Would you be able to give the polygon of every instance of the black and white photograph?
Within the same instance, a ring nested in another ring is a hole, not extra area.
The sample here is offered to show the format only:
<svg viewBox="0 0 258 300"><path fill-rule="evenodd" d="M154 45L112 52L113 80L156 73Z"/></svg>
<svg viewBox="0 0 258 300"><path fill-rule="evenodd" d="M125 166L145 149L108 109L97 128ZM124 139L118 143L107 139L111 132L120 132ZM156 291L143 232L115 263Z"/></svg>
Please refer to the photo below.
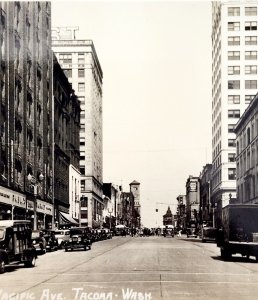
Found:
<svg viewBox="0 0 258 300"><path fill-rule="evenodd" d="M233 1L159 0L53 0L49 1L0 1L0 300L258 300L258 56L258 0Z"/></svg>

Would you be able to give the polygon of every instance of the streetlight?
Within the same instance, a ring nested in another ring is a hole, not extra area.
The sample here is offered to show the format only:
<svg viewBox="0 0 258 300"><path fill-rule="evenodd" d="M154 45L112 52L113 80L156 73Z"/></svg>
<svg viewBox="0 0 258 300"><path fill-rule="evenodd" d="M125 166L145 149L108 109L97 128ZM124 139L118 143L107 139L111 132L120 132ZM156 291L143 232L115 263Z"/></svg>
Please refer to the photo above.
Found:
<svg viewBox="0 0 258 300"><path fill-rule="evenodd" d="M110 216L109 219L110 227L110 231L111 229L111 215L113 211L113 208L109 209L111 208L108 208L108 212Z"/></svg>
<svg viewBox="0 0 258 300"><path fill-rule="evenodd" d="M33 226L33 230L37 230L37 201L38 187L41 181L42 182L44 178L44 176L41 172L40 175L38 177L39 182L37 184L35 177L29 173L27 177L30 183L33 187L34 203L34 213Z"/></svg>

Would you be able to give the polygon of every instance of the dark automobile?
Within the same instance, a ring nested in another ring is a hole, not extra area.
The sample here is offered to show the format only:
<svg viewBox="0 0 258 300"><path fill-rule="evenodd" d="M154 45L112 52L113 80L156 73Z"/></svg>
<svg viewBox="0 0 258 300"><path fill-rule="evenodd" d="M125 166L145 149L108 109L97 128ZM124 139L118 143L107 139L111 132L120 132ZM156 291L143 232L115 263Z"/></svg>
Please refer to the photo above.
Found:
<svg viewBox="0 0 258 300"><path fill-rule="evenodd" d="M58 250L58 240L55 235L55 231L49 230L45 230L43 233L43 237L45 238L46 242L46 250L49 251L54 251Z"/></svg>
<svg viewBox="0 0 258 300"><path fill-rule="evenodd" d="M197 228L193 227L193 228L191 227L186 229L187 238L192 237L197 238L198 234Z"/></svg>
<svg viewBox="0 0 258 300"><path fill-rule="evenodd" d="M13 265L17 264L22 263L27 267L33 267L37 258L37 254L35 249L32 244L31 236L32 232L31 227L31 222L26 220L5 220L0 222L0 273L4 273L6 265Z"/></svg>
<svg viewBox="0 0 258 300"><path fill-rule="evenodd" d="M174 237L174 228L169 226L166 226L166 227L163 232L165 238L166 237L171 237L169 236Z"/></svg>
<svg viewBox="0 0 258 300"><path fill-rule="evenodd" d="M105 228L104 230L105 232L106 239L112 239L112 231L111 233L110 229Z"/></svg>
<svg viewBox="0 0 258 300"><path fill-rule="evenodd" d="M36 253L45 254L46 252L46 244L47 246L46 240L43 236L43 233L38 231L33 231L32 234L32 244L36 250L38 252Z"/></svg>
<svg viewBox="0 0 258 300"><path fill-rule="evenodd" d="M90 250L91 248L92 241L91 240L91 229L87 227L74 227L70 229L70 237L69 241L66 241L64 245L66 253L70 248L71 252L73 249L82 249L86 251L87 249Z"/></svg>
<svg viewBox="0 0 258 300"><path fill-rule="evenodd" d="M203 227L201 231L201 238L203 243L207 241L216 242L217 234L217 229L213 227Z"/></svg>

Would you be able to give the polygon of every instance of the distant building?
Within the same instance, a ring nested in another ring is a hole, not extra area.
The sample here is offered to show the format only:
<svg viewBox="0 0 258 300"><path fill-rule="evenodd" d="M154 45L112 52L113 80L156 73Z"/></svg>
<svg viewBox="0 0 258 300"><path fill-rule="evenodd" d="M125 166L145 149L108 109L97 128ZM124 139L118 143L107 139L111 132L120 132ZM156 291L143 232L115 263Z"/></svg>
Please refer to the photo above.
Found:
<svg viewBox="0 0 258 300"><path fill-rule="evenodd" d="M121 207L122 212L121 217L119 221L119 224L121 224L125 225L130 228L136 226L134 216L135 216L134 207L134 197L132 193L130 192L122 192L121 195Z"/></svg>
<svg viewBox="0 0 258 300"><path fill-rule="evenodd" d="M102 225L103 190L102 186L103 182L103 142L102 119L102 83L103 75L100 63L92 40L81 39L77 39L75 34L79 27L61 27L52 29L52 45L57 58L76 94L81 104L80 131L80 161L81 183L81 197L86 200L81 203L81 221L82 225L87 225L98 228Z"/></svg>
<svg viewBox="0 0 258 300"><path fill-rule="evenodd" d="M78 99L71 87L66 76L60 66L55 56L54 55L53 68L53 84L54 106L54 176L55 218L58 226L69 226L78 224L78 222L73 219L73 217L79 219L80 173L79 168L80 155L79 148L80 113L80 104Z"/></svg>
<svg viewBox="0 0 258 300"><path fill-rule="evenodd" d="M116 223L117 213L118 190L112 183L103 183L103 201L104 205L103 214L103 226L107 228L111 227L111 228L115 227Z"/></svg>
<svg viewBox="0 0 258 300"><path fill-rule="evenodd" d="M203 223L212 223L212 216L213 212L214 204L211 203L211 195L212 175L212 164L206 164L203 168L202 172L201 172L199 177L200 179L200 222Z"/></svg>
<svg viewBox="0 0 258 300"><path fill-rule="evenodd" d="M200 188L199 177L197 177L189 176L186 183L186 210L187 226L191 226L193 224L197 225L200 221L199 215L200 205Z"/></svg>
<svg viewBox="0 0 258 300"><path fill-rule="evenodd" d="M257 170L258 160L258 94L257 94L239 120L235 127L236 139L237 150L236 157L237 171L236 175L237 189L237 198L235 201L231 201L231 203L235 202L239 203L250 204L258 204L258 174Z"/></svg>
<svg viewBox="0 0 258 300"><path fill-rule="evenodd" d="M134 212L136 220L136 227L142 227L140 226L141 220L141 213L140 190L140 183L134 180L134 181L130 183L130 192L133 194L134 198L134 208L135 212Z"/></svg>
<svg viewBox="0 0 258 300"><path fill-rule="evenodd" d="M173 225L173 216L170 208L169 205L167 211L165 215L163 215L163 224L164 226L169 225Z"/></svg>
<svg viewBox="0 0 258 300"><path fill-rule="evenodd" d="M34 229L52 228L54 222L53 195L53 159L52 76L51 24L51 2L44 2L5 1L0 3L0 104L1 108L0 117L0 218L27 219L32 220Z"/></svg>
<svg viewBox="0 0 258 300"><path fill-rule="evenodd" d="M177 199L178 203L177 202L176 224L174 224L178 227L181 227L186 228L186 196L184 195L178 195Z"/></svg>

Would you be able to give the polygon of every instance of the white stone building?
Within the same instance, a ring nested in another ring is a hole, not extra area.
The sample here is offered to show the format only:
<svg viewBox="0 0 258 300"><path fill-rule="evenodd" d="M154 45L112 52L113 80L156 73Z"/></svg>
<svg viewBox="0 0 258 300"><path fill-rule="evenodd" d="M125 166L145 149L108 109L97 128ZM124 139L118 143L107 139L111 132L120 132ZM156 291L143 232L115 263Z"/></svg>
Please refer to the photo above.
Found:
<svg viewBox="0 0 258 300"><path fill-rule="evenodd" d="M258 20L257 15L257 11L258 1L214 1L212 4L212 162L213 166L212 185L212 203L215 208L216 218L219 223L222 208L229 203L230 198L236 199L236 164L235 160L236 152L236 139L234 131L234 127L246 108L257 92L257 38L258 34L257 27Z"/></svg>
<svg viewBox="0 0 258 300"><path fill-rule="evenodd" d="M73 88L81 103L80 157L81 187L80 197L81 201L81 224L96 227L101 226L102 216L102 209L103 203L102 199L103 167L102 108L102 82L103 74L94 45L92 40L76 39L75 33L79 28L73 27L52 28L52 47Z"/></svg>

